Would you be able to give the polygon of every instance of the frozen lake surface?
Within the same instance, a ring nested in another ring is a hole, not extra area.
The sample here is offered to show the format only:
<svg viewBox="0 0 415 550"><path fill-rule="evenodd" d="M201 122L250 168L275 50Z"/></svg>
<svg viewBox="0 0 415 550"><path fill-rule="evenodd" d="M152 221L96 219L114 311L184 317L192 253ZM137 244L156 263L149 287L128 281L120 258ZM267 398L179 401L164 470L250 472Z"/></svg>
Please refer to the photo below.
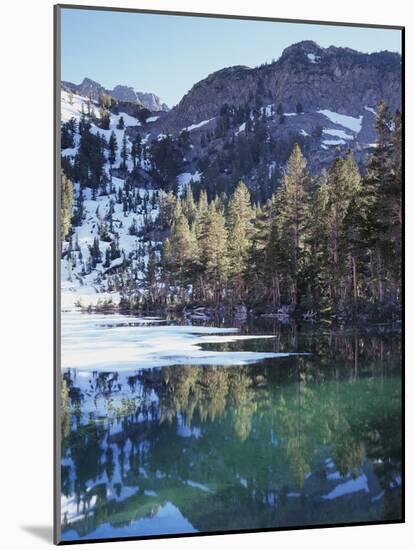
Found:
<svg viewBox="0 0 415 550"><path fill-rule="evenodd" d="M161 318L149 317L130 317L119 315L85 314L75 311L62 312L62 367L83 370L130 370L134 367L139 368L147 368L181 364L226 365L241 365L272 358L285 357L288 353L239 351L227 352L220 351L210 352L202 349L202 344L219 344L241 340L274 338L274 335L240 335L237 328L218 328L214 327L170 324Z"/></svg>

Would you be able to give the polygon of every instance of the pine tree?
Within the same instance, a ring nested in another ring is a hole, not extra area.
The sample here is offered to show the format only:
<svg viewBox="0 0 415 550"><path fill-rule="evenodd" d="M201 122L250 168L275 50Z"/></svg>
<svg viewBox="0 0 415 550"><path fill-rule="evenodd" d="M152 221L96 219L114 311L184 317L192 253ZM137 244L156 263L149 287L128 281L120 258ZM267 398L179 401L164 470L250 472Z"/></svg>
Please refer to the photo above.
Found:
<svg viewBox="0 0 415 550"><path fill-rule="evenodd" d="M161 276L161 282L163 286L164 295L164 299L166 302L171 282L171 277L173 269L170 240L165 238L162 245L161 258L160 266Z"/></svg>
<svg viewBox="0 0 415 550"><path fill-rule="evenodd" d="M252 223L253 213L250 201L250 194L248 188L241 180L238 184L229 202L228 211L228 229L229 233L228 244L229 272L229 280L236 300L240 299L243 292L244 280L248 266L247 264L248 254L250 247L253 229Z"/></svg>
<svg viewBox="0 0 415 550"><path fill-rule="evenodd" d="M278 307L282 304L283 295L289 295L291 290L289 283L289 278L290 252L292 248L292 243L284 225L285 220L282 214L284 212L285 204L282 188L274 193L271 201L269 218L270 224L269 236L265 246L264 265L264 271L265 283L269 293L273 306Z"/></svg>
<svg viewBox="0 0 415 550"><path fill-rule="evenodd" d="M111 251L109 247L106 249L105 256L105 261L103 265L106 269L107 268L110 266L111 262Z"/></svg>
<svg viewBox="0 0 415 550"><path fill-rule="evenodd" d="M135 218L133 218L132 222L129 228L129 234L135 236L137 236L138 233L137 222Z"/></svg>
<svg viewBox="0 0 415 550"><path fill-rule="evenodd" d="M326 311L330 311L332 306L331 295L333 281L331 257L329 247L331 210L330 203L330 198L329 177L325 168L318 179L317 184L311 199L311 205L308 215L308 224L309 230L307 238L307 243L309 248L308 277L309 284L312 296L316 306L321 310Z"/></svg>
<svg viewBox="0 0 415 550"><path fill-rule="evenodd" d="M156 172L160 180L161 185L163 189L173 189L176 184L176 177L180 172L182 165L182 155L176 144L175 140L169 135L161 139L153 141L150 149L151 161Z"/></svg>
<svg viewBox="0 0 415 550"><path fill-rule="evenodd" d="M70 179L66 177L62 170L61 173L61 242L65 239L70 232L71 228L72 207L73 199L73 185Z"/></svg>
<svg viewBox="0 0 415 550"><path fill-rule="evenodd" d="M112 102L111 97L110 95L103 92L102 91L99 95L99 105L104 109L109 109L111 105Z"/></svg>
<svg viewBox="0 0 415 550"><path fill-rule="evenodd" d="M360 174L354 159L353 155L350 151L345 158L336 158L332 166L329 171L329 196L330 212L329 229L330 233L329 240L329 248L331 252L332 272L333 278L335 282L333 286L333 297L336 305L338 305L340 300L346 297L346 286L348 274L349 273L347 264L348 260L347 255L348 243L344 241L346 237L345 232L346 228L345 221L351 203L354 198L360 191L361 181Z"/></svg>
<svg viewBox="0 0 415 550"><path fill-rule="evenodd" d="M258 204L255 209L255 216L252 222L253 229L250 241L247 262L245 277L246 284L249 295L249 299L254 303L264 299L266 296L266 279L265 266L266 248L269 236L270 229L269 225L270 221L270 200L262 207Z"/></svg>
<svg viewBox="0 0 415 550"><path fill-rule="evenodd" d="M127 146L127 138L125 132L123 136L122 146L120 154L122 160L121 163L120 168L125 171L127 170L128 151Z"/></svg>
<svg viewBox="0 0 415 550"><path fill-rule="evenodd" d="M74 147L74 138L75 130L73 124L74 119L70 119L70 121L62 124L61 129L61 150Z"/></svg>
<svg viewBox="0 0 415 550"><path fill-rule="evenodd" d="M100 115L99 124L101 129L108 130L110 127L111 118L110 114L107 110L102 107L101 107L99 111Z"/></svg>
<svg viewBox="0 0 415 550"><path fill-rule="evenodd" d="M108 160L110 164L112 170L113 165L115 164L116 158L116 153L118 149L117 139L114 131L112 131L109 139L108 146L109 151Z"/></svg>
<svg viewBox="0 0 415 550"><path fill-rule="evenodd" d="M297 304L300 297L300 284L303 280L303 274L305 255L305 245L307 210L308 204L307 188L309 183L309 176L306 170L306 161L298 144L295 144L287 163L286 172L283 179L283 186L278 196L280 205L279 214L279 231L284 237L288 261L286 265L288 281L290 288L290 298L292 303Z"/></svg>
<svg viewBox="0 0 415 550"><path fill-rule="evenodd" d="M124 130L125 126L125 124L123 116L120 116L116 127L120 130Z"/></svg>
<svg viewBox="0 0 415 550"><path fill-rule="evenodd" d="M93 243L93 245L89 247L90 249L91 264L92 268L95 268L102 260L102 254L100 250L99 242L99 238L95 236Z"/></svg>
<svg viewBox="0 0 415 550"><path fill-rule="evenodd" d="M134 169L136 169L137 165L137 161L139 161L141 157L141 136L138 134L133 140L131 150L131 156L133 163Z"/></svg>
<svg viewBox="0 0 415 550"><path fill-rule="evenodd" d="M121 255L120 249L119 246L119 242L118 238L114 238L116 239L110 243L110 255L111 261L116 259L120 257Z"/></svg>
<svg viewBox="0 0 415 550"><path fill-rule="evenodd" d="M183 301L185 287L191 283L193 279L193 271L198 255L197 242L194 234L191 230L186 217L181 210L180 203L178 203L175 213L175 219L170 241L171 251L171 256L173 264L173 268L176 274L177 280L181 288L181 296Z"/></svg>
<svg viewBox="0 0 415 550"><path fill-rule="evenodd" d="M366 228L366 233L371 251L371 261L377 289L377 299L382 303L385 299L387 287L392 287L397 301L400 301L400 265L401 243L402 210L401 201L402 190L401 175L401 122L399 112L394 120L385 102L381 101L377 110L376 120L377 146L369 162L364 184L365 198L369 205Z"/></svg>
<svg viewBox="0 0 415 550"><path fill-rule="evenodd" d="M187 219L190 226L193 224L196 218L197 210L194 199L191 184L187 185L184 199L182 201L182 208L183 212Z"/></svg>
<svg viewBox="0 0 415 550"><path fill-rule="evenodd" d="M145 271L145 279L147 287L149 291L151 303L152 302L156 301L157 297L157 261L156 254L154 249L152 249L149 254L149 255Z"/></svg>
<svg viewBox="0 0 415 550"><path fill-rule="evenodd" d="M174 215L176 204L176 198L172 190L167 193L161 190L160 195L160 210L159 217L162 228L167 229L165 228L171 229L174 221Z"/></svg>
<svg viewBox="0 0 415 550"><path fill-rule="evenodd" d="M76 177L80 182L82 186L88 186L92 188L95 193L99 186L103 183L105 158L103 152L103 141L101 136L92 134L85 127L81 135L80 143L78 153L75 158Z"/></svg>
<svg viewBox="0 0 415 550"><path fill-rule="evenodd" d="M206 277L208 286L212 292L214 303L218 304L223 296L223 292L226 286L229 267L229 262L227 254L228 242L228 238L223 211L217 208L213 202L210 202L201 233L201 256L203 260Z"/></svg>

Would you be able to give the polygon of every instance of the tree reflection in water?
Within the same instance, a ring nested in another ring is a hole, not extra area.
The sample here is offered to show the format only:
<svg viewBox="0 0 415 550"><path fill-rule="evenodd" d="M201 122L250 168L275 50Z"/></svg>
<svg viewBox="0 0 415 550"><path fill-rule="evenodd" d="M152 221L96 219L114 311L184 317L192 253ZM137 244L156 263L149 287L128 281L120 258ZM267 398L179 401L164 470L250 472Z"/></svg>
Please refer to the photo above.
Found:
<svg viewBox="0 0 415 550"><path fill-rule="evenodd" d="M400 335L393 333L375 334L306 332L290 327L284 331L278 330L276 341L252 340L211 346L216 349L269 351L272 346L279 351L306 350L312 354L269 360L249 366L178 366L122 373L95 373L86 379L69 370L63 375L62 514L63 538L142 535L172 531L162 522L169 504L190 528L201 531L224 530L393 519L400 519L401 420ZM251 332L265 330L260 326L246 328Z"/></svg>

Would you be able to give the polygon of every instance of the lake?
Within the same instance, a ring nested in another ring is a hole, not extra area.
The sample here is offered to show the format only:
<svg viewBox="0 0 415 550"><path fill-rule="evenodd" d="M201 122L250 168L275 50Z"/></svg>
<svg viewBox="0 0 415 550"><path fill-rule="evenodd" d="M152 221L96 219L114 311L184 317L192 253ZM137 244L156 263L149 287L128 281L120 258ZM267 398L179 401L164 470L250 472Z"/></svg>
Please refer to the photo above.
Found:
<svg viewBox="0 0 415 550"><path fill-rule="evenodd" d="M90 314L71 311L62 313L62 368L64 384L61 475L62 540L70 540L269 528L401 519L401 333L395 326L341 329L314 324L281 324L271 319L256 319L238 327L198 322L193 325L166 319Z"/></svg>

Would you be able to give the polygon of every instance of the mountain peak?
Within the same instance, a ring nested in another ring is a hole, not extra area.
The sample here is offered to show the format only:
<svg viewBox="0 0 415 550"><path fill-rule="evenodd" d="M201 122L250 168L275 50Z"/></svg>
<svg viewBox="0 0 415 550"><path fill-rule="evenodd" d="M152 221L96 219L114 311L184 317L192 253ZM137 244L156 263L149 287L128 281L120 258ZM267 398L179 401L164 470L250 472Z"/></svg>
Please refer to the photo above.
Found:
<svg viewBox="0 0 415 550"><path fill-rule="evenodd" d="M80 85L81 86L90 85L94 85L98 87L103 87L99 83L88 77L84 77Z"/></svg>
<svg viewBox="0 0 415 550"><path fill-rule="evenodd" d="M293 44L284 49L281 55L281 59L285 58L293 54L301 53L308 54L320 55L323 50L317 43L311 40L305 40Z"/></svg>

